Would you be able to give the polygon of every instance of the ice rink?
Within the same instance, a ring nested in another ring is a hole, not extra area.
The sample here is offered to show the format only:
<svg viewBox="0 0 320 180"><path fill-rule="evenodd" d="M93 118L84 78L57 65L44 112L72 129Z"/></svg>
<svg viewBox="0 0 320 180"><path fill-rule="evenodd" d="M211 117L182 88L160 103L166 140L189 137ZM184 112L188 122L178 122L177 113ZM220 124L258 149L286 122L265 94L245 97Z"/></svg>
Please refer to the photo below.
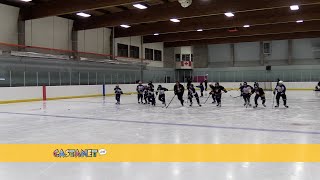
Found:
<svg viewBox="0 0 320 180"><path fill-rule="evenodd" d="M137 143L141 144L156 143L187 143L194 144L198 143L213 144L237 144L241 143L254 144L320 143L320 95L312 91L287 91L289 109L284 108L281 101L279 109L272 108L273 96L272 92L267 92L267 108L260 106L256 109L244 108L242 98L233 98L229 95L236 96L240 93L230 90L227 94L223 94L222 107L218 108L215 104L211 104L211 98L203 107L198 107L195 102L193 108L187 104L182 108L177 99L174 100L168 109L162 108L162 104L158 103L156 107L138 104L136 95L122 96L121 105L115 105L114 97L105 97L60 100L43 102L36 102L0 105L0 143L24 144L28 143L37 144L59 144L63 143L78 144L106 144L115 143L128 144ZM25 179L39 180L44 178L49 179L79 179L83 180L108 179L191 179L244 180L268 180L311 180L320 178L320 163L130 163L96 164L48 163L30 164L10 164L0 164L0 179L12 180ZM173 95L172 92L168 92L166 98L169 102ZM201 102L205 101L207 97L202 97Z"/></svg>

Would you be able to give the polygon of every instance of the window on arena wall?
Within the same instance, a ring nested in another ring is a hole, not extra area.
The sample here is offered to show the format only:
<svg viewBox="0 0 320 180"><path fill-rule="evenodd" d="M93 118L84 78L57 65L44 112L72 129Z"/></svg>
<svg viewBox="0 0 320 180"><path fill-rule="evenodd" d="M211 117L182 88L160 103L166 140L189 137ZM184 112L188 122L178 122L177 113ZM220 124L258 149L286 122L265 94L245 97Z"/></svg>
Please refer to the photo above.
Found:
<svg viewBox="0 0 320 180"><path fill-rule="evenodd" d="M162 61L162 51L158 50L154 50L154 60L157 61Z"/></svg>
<svg viewBox="0 0 320 180"><path fill-rule="evenodd" d="M153 60L153 49L145 48L145 59L148 60Z"/></svg>
<svg viewBox="0 0 320 180"><path fill-rule="evenodd" d="M182 54L182 61L190 61L191 59L190 58L190 54Z"/></svg>
<svg viewBox="0 0 320 180"><path fill-rule="evenodd" d="M176 62L180 62L181 60L181 54L176 54L175 56Z"/></svg>
<svg viewBox="0 0 320 180"><path fill-rule="evenodd" d="M123 57L129 57L128 54L128 45L122 44L118 44L118 56Z"/></svg>
<svg viewBox="0 0 320 180"><path fill-rule="evenodd" d="M130 57L133 58L139 58L140 57L139 54L140 54L139 51L139 47L135 46L130 46Z"/></svg>

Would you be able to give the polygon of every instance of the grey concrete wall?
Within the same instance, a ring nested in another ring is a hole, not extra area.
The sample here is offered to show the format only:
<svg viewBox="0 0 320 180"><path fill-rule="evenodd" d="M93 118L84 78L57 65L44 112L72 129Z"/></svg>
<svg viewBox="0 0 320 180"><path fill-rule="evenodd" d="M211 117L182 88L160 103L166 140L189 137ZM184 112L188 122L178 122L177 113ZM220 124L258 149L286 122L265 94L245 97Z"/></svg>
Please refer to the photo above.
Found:
<svg viewBox="0 0 320 180"><path fill-rule="evenodd" d="M312 38L310 39L299 39L293 40L289 48L289 40L284 40L270 41L272 50L270 55L265 55L261 56L260 49L260 42L240 43L236 43L234 50L235 61L234 66L239 67L250 67L261 66L262 61L264 65L278 66L289 65L316 65L320 64L320 57L317 53L320 48L320 38ZM208 68L232 67L232 63L230 63L232 58L232 54L230 48L230 44L217 44L213 45L208 45L209 50L208 54L209 60ZM263 61L260 60L263 58Z"/></svg>
<svg viewBox="0 0 320 180"><path fill-rule="evenodd" d="M164 48L164 53L163 64L164 68L175 68L176 62L175 63L175 59L174 55L175 56L174 52L175 52L173 47L169 47L171 48Z"/></svg>
<svg viewBox="0 0 320 180"><path fill-rule="evenodd" d="M204 68L208 67L208 46L206 45L195 45L197 46L193 46L193 54L194 64L194 68Z"/></svg>

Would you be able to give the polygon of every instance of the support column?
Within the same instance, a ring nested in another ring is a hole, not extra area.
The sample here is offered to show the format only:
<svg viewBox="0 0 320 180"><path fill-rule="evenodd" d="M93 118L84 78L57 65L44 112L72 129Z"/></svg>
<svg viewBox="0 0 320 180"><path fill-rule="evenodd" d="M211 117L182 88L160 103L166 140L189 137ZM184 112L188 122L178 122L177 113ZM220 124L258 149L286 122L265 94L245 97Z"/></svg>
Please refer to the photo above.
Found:
<svg viewBox="0 0 320 180"><path fill-rule="evenodd" d="M72 30L71 36L72 50L73 51L72 54L73 59L78 60L80 60L78 52L78 35L77 30L76 32L73 28Z"/></svg>
<svg viewBox="0 0 320 180"><path fill-rule="evenodd" d="M22 20L21 14L19 14L18 23L18 44L24 46L25 46L25 22L26 21ZM20 51L22 51L26 48L22 47L19 47L18 50Z"/></svg>
<svg viewBox="0 0 320 180"><path fill-rule="evenodd" d="M288 64L291 65L292 63L292 55L293 51L292 53L293 45L291 38L289 41L288 39Z"/></svg>
<svg viewBox="0 0 320 180"><path fill-rule="evenodd" d="M144 39L142 35L141 37L141 43L140 58L141 62L140 71L140 77L142 78L140 78L143 83L143 78L144 80L143 75L143 47L144 49L143 43Z"/></svg>
<svg viewBox="0 0 320 180"><path fill-rule="evenodd" d="M264 59L265 55L264 57L264 51L263 53L264 50L263 43L261 40L260 45L260 65L264 65L265 64Z"/></svg>
<svg viewBox="0 0 320 180"><path fill-rule="evenodd" d="M111 28L110 39L110 54L113 56L110 58L114 60L116 55L115 52L115 35L114 37L115 33L115 28L113 28L115 27Z"/></svg>
<svg viewBox="0 0 320 180"><path fill-rule="evenodd" d="M230 44L231 58L231 62L232 66L235 66L235 46L232 42L232 44Z"/></svg>

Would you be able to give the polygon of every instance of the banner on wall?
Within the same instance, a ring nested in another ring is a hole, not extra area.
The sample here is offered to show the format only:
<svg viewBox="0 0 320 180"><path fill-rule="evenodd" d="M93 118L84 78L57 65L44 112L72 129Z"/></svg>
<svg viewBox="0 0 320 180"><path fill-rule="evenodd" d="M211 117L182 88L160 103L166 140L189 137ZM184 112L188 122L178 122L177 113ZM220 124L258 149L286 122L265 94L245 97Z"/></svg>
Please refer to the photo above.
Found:
<svg viewBox="0 0 320 180"><path fill-rule="evenodd" d="M181 69L192 69L192 62L190 61L181 61Z"/></svg>

